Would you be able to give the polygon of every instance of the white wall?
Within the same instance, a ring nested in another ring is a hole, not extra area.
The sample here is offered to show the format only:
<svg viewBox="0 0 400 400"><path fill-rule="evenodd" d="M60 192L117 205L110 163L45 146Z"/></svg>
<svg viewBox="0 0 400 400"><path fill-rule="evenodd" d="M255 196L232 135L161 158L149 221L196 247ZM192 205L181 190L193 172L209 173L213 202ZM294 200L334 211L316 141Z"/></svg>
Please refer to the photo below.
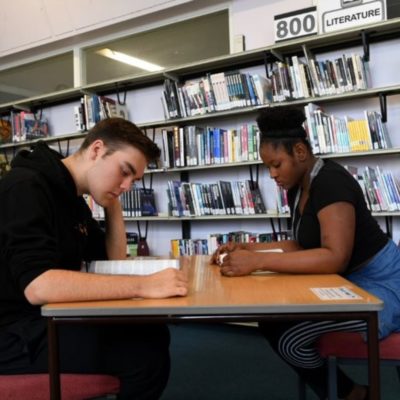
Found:
<svg viewBox="0 0 400 400"><path fill-rule="evenodd" d="M4 40L0 40L0 56L2 56L80 34L100 28L149 14L184 3L192 1L193 0L112 0L69 0L65 1L59 0L10 0L0 0L0 37Z"/></svg>

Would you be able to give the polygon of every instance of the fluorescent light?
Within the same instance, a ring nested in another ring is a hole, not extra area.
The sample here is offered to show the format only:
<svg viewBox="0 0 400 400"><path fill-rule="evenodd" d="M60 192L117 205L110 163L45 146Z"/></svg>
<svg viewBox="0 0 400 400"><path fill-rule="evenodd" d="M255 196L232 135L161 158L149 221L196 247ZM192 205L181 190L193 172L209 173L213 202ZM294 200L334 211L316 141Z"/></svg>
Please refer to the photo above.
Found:
<svg viewBox="0 0 400 400"><path fill-rule="evenodd" d="M108 48L103 48L105 49L98 50L96 53L115 60L122 62L141 69L151 72L160 71L165 68L160 66L132 56L130 56L124 53L112 50Z"/></svg>

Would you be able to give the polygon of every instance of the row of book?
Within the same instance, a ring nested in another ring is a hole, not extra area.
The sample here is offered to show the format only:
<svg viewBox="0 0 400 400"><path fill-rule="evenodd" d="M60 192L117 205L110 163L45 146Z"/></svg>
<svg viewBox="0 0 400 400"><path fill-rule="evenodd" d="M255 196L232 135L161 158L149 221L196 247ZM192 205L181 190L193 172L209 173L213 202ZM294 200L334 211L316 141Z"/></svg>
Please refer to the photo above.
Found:
<svg viewBox="0 0 400 400"><path fill-rule="evenodd" d="M191 216L216 215L247 215L262 214L266 213L266 209L258 184L254 181L219 181L216 183L206 184L190 182L174 181L169 180L167 192L171 210L171 215L176 217Z"/></svg>
<svg viewBox="0 0 400 400"><path fill-rule="evenodd" d="M246 231L236 231L222 234L220 233L213 233L209 235L207 239L175 239L171 240L171 255L174 257L178 257L184 255L212 255L220 245L232 242L239 243L253 243L270 242L282 240L287 240L291 238L291 232L287 231L260 233L254 233Z"/></svg>
<svg viewBox="0 0 400 400"><path fill-rule="evenodd" d="M327 113L319 106L313 103L309 103L305 107L306 124L305 125L314 154L319 154L349 152L364 151L391 148L391 143L386 124L382 122L382 118L379 112L364 110L364 119L354 119L348 116L341 117Z"/></svg>
<svg viewBox="0 0 400 400"><path fill-rule="evenodd" d="M201 78L187 81L181 84L174 80L169 78L165 79L163 87L162 102L166 118L181 118L244 107L263 105L271 101L271 89L270 80L259 74L244 73L239 71L231 71L227 72L210 73Z"/></svg>
<svg viewBox="0 0 400 400"><path fill-rule="evenodd" d="M179 127L175 126L170 129L162 129L162 163L165 168L216 164L247 161L259 160L258 147L259 149L259 131L256 125L252 124L244 124L238 130L232 129L192 126Z"/></svg>
<svg viewBox="0 0 400 400"><path fill-rule="evenodd" d="M42 138L49 136L49 128L47 119L41 113L35 113L28 111L19 111L21 112L11 111L9 117L3 117L0 121L0 144L14 142L20 142Z"/></svg>
<svg viewBox="0 0 400 400"><path fill-rule="evenodd" d="M117 101L109 97L103 96L99 96L95 94L84 94L79 105L74 106L74 121L76 130L82 132L91 129L98 121L108 118L115 117L119 117L124 119L128 119L128 110L126 104L121 104Z"/></svg>
<svg viewBox="0 0 400 400"><path fill-rule="evenodd" d="M347 169L359 183L363 191L364 196L371 212L394 211L400 211L400 188L391 171L382 171L378 165L374 168L367 166L360 169L353 166L346 166Z"/></svg>
<svg viewBox="0 0 400 400"><path fill-rule="evenodd" d="M279 102L296 99L300 99L326 95L333 95L366 89L369 87L369 76L368 63L358 54L343 55L332 60L317 60L313 58L303 45L304 54L304 58L300 58L296 55L281 61L277 61L272 64L271 69L272 98L274 102Z"/></svg>
<svg viewBox="0 0 400 400"><path fill-rule="evenodd" d="M120 199L122 210L123 217L131 217L154 216L158 215L153 189L133 187L132 190L122 193ZM96 203L92 197L87 195L85 198L87 203L92 211L93 217L101 219L105 218L104 209Z"/></svg>

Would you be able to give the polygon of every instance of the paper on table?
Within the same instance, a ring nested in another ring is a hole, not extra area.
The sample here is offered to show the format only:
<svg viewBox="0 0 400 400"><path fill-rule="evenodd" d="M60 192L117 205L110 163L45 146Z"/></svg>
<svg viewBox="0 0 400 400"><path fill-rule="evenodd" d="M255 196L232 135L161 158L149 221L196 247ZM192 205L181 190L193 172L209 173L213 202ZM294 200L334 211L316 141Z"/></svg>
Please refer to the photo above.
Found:
<svg viewBox="0 0 400 400"><path fill-rule="evenodd" d="M313 293L322 300L354 300L361 299L361 296L360 296L350 289L344 286L340 287L310 288Z"/></svg>
<svg viewBox="0 0 400 400"><path fill-rule="evenodd" d="M180 269L180 260L178 259L166 257L156 257L148 256L146 257L137 257L125 260L108 260L92 261L89 265L88 272L93 273L124 275L147 275L155 273L167 268L173 268Z"/></svg>

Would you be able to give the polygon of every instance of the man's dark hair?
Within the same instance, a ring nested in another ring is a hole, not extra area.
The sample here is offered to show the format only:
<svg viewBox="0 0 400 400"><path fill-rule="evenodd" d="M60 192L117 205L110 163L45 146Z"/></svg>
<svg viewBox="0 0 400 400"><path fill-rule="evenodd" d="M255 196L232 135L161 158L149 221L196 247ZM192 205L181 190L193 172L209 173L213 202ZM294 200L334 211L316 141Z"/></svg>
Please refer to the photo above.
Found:
<svg viewBox="0 0 400 400"><path fill-rule="evenodd" d="M293 155L293 146L300 142L306 145L311 152L311 147L307 138L307 134L302 125L305 120L305 117L303 113L299 108L291 107L268 107L260 112L256 120L260 131L260 145L269 143L275 148L282 146L284 147L288 154Z"/></svg>
<svg viewBox="0 0 400 400"><path fill-rule="evenodd" d="M79 150L81 152L88 148L93 142L99 139L103 141L107 148L106 155L110 155L117 150L127 146L131 146L137 149L144 154L148 162L157 160L160 156L161 152L159 147L148 137L133 123L121 118L108 118L97 123L87 134Z"/></svg>

